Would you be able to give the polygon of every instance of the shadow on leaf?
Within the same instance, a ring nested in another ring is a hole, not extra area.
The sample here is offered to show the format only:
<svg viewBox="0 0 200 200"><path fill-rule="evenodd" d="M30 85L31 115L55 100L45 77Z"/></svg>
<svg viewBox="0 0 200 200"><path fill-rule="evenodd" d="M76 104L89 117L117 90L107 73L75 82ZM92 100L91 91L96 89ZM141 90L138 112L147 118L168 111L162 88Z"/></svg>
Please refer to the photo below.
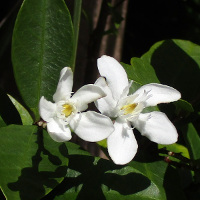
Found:
<svg viewBox="0 0 200 200"><path fill-rule="evenodd" d="M36 143L38 144L38 148L36 153L32 158L32 166L30 167L23 168L21 171L21 175L16 182L8 183L8 188L13 191L19 191L20 197L21 200L34 200L41 199L47 192L47 188L51 190L52 189L57 185L59 184L58 180L66 175L67 170L67 166L62 166L62 162L59 157L52 154L51 151L47 150L46 146L44 144L44 140L43 135L39 130L37 134L37 139ZM47 157L46 161L44 158Z"/></svg>
<svg viewBox="0 0 200 200"><path fill-rule="evenodd" d="M69 158L69 167L68 171L67 176L61 184L56 187L53 191L43 198L43 200L56 199L67 199L67 198L79 200L86 199L104 200L106 194L113 191L118 193L122 195L132 195L145 189L150 186L151 183L149 179L141 174L137 173L127 170L126 166L122 166L116 165L109 161L101 159L97 160L90 156L70 155ZM124 174L120 174L121 170L127 172Z"/></svg>

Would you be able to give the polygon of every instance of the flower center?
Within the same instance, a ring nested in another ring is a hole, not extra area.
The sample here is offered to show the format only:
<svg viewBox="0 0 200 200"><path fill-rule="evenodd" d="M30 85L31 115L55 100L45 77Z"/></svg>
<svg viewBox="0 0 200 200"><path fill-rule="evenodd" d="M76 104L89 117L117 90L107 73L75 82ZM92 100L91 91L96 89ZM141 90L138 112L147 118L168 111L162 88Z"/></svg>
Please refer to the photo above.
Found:
<svg viewBox="0 0 200 200"><path fill-rule="evenodd" d="M63 109L62 112L65 116L66 117L70 116L73 111L74 110L72 105L68 104L63 104L65 105L62 105Z"/></svg>
<svg viewBox="0 0 200 200"><path fill-rule="evenodd" d="M134 110L136 108L137 104L133 103L133 104L124 105L123 108L122 106L120 110L123 110L124 111L124 115L131 114Z"/></svg>

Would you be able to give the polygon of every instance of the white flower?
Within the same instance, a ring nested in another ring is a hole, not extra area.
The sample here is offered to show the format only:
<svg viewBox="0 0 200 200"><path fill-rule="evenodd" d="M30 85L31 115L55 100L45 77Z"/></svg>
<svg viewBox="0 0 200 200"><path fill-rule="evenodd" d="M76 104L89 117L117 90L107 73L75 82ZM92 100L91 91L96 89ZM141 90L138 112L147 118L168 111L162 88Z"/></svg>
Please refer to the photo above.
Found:
<svg viewBox="0 0 200 200"><path fill-rule="evenodd" d="M62 142L67 141L71 139L71 132L70 128L81 138L87 141L94 142L102 140L108 137L113 130L114 130L112 122L109 118L101 114L97 113L93 111L89 111L80 113L88 108L88 104L100 98L105 96L105 94L100 87L95 85L89 84L82 87L71 97L73 81L73 73L69 67L66 67L61 70L60 78L58 84L57 89L53 97L54 103L48 101L42 96L39 103L39 109L40 115L47 123L47 130L52 139L58 142Z"/></svg>
<svg viewBox="0 0 200 200"><path fill-rule="evenodd" d="M154 106L160 103L168 103L180 99L181 95L178 91L171 87L165 85L153 83L142 86L133 94L128 95L131 83L128 82L127 74L124 69L114 58L105 55L98 59L98 67L101 77L97 80L95 84L101 87L107 95L107 96L96 101L96 105L101 113L115 119L114 128L115 126L115 131L108 137L107 142L109 155L116 164L125 164L131 161L136 154L138 146L133 133L133 128L137 128L144 136L148 137L151 141L162 144L171 144L176 142L178 137L176 129L164 113L155 111L156 112L142 113L143 109L149 106Z"/></svg>

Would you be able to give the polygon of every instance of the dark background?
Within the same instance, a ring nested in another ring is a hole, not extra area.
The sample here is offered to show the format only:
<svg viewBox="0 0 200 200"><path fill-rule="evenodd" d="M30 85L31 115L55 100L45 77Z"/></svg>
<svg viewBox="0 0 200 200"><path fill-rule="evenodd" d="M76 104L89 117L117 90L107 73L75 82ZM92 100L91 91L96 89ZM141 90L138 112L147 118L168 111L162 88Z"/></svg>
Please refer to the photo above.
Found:
<svg viewBox="0 0 200 200"><path fill-rule="evenodd" d="M115 0L114 3L119 5L127 2L125 22L125 27L123 27L122 50L120 48L120 62L129 63L132 57L139 57L147 51L157 41L168 39L182 39L189 40L200 45L200 0L131 0L117 1ZM22 1L6 0L1 3L0 12L0 20L1 24L0 31L0 45L1 49L0 54L0 87L4 89L15 97L19 96L13 76L10 52L11 50L11 43L12 31L17 13ZM92 31L89 23L94 19L86 20L86 16L82 14L81 23L85 25L80 27L81 38L79 42L79 51L77 55L77 67L75 72L75 76L79 82L75 85L77 88L84 83L90 82L90 83L96 80L97 73L96 68L96 60L99 56L98 51L98 45L90 45L92 42L97 43L101 43L103 38L98 31L97 36L97 42L91 40L94 40L94 28ZM103 7L103 1L105 5L106 0L93 1L83 0L83 10L89 17L93 18L92 10L97 9L97 6ZM66 2L73 16L73 1L66 1ZM114 45L115 40L110 40L109 46ZM117 33L113 34L111 32L111 39L117 35ZM91 5L93 2L101 2L97 5ZM80 73L83 69L88 72L85 76L84 72ZM104 53L112 56L112 52L106 52ZM107 12L107 8L103 8L103 13ZM89 41L83 45L81 41ZM85 77L81 79L80 75ZM106 1L113 3L111 0ZM82 65L86 65L86 67L80 66ZM8 42L5 44L5 39ZM88 69L87 66L91 66Z"/></svg>

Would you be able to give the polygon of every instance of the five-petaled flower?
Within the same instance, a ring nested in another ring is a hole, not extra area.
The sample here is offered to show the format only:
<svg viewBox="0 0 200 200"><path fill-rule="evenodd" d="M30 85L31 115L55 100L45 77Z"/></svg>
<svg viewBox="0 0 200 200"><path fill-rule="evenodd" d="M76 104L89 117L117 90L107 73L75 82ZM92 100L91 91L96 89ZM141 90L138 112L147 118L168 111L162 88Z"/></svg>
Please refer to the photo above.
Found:
<svg viewBox="0 0 200 200"><path fill-rule="evenodd" d="M135 93L128 95L131 83L128 82L127 74L124 69L114 58L105 55L98 59L98 67L101 77L97 80L95 84L101 87L107 95L107 96L96 101L96 105L100 112L105 115L115 119L114 125L115 131L109 136L107 140L108 152L112 160L117 164L125 164L131 161L134 157L137 151L138 146L133 132L133 128L137 128L143 136L147 137L152 141L161 144L171 144L177 142L178 135L175 127L174 126L164 113L156 111L148 113L142 113L143 109L149 106L154 106L160 103L166 103L175 101L180 99L181 95L178 91L171 87L165 85L154 83L145 85L139 88Z"/></svg>
<svg viewBox="0 0 200 200"><path fill-rule="evenodd" d="M112 121L107 117L101 114L97 113L93 111L82 112L88 108L88 104L96 100L105 96L105 94L100 87L92 84L89 84L82 87L72 96L73 77L73 73L69 67L66 67L61 70L60 77L58 84L57 89L53 97L54 103L48 101L42 96L39 103L39 109L40 115L47 123L47 130L52 139L58 142L62 142L67 141L71 139L71 129L81 138L84 140L94 142L102 140L108 137L114 130Z"/></svg>

